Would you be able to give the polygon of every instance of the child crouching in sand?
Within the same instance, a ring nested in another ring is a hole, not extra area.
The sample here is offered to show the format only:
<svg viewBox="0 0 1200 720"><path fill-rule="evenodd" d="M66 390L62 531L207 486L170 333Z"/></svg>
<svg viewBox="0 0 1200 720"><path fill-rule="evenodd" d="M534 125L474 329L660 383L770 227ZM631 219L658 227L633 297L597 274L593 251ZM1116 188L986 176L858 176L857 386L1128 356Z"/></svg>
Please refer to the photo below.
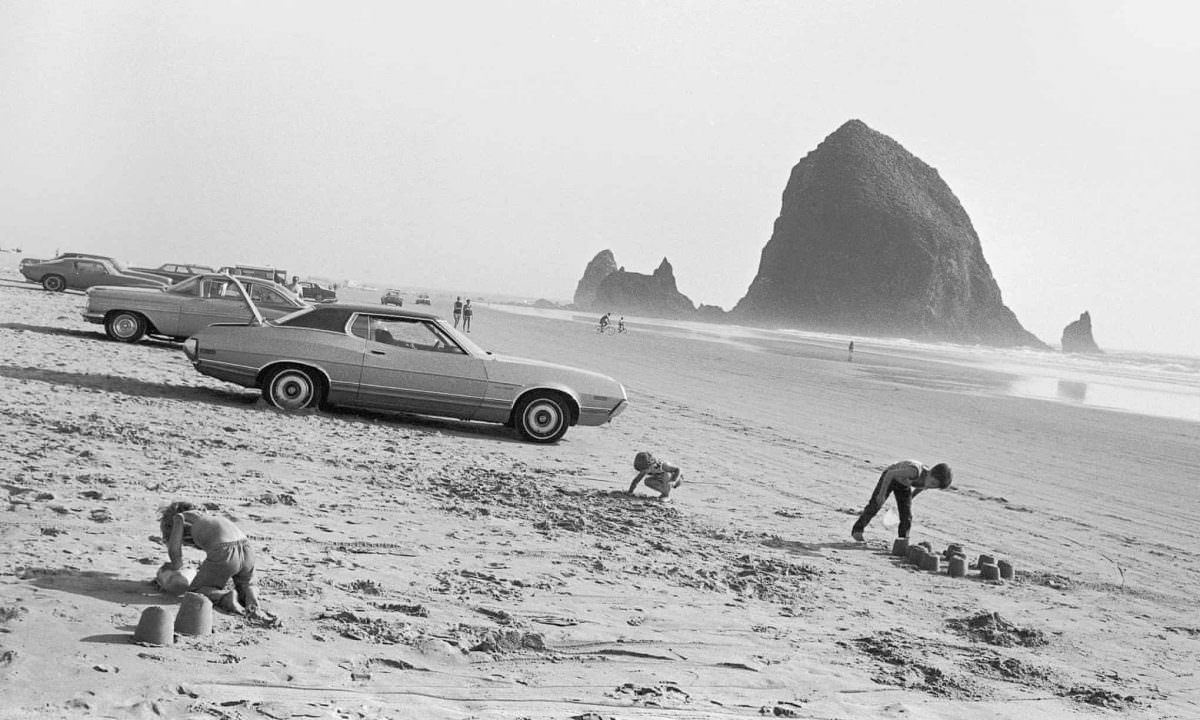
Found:
<svg viewBox="0 0 1200 720"><path fill-rule="evenodd" d="M182 547L186 544L204 551L206 555L187 590L207 596L216 607L228 612L259 620L273 621L274 617L260 608L256 597L254 576L255 558L247 536L236 524L226 518L209 515L192 503L185 501L175 501L163 509L160 516L160 529L168 550L169 560L163 567L177 571L182 565ZM235 590L227 590L231 579Z"/></svg>
<svg viewBox="0 0 1200 720"><path fill-rule="evenodd" d="M634 466L638 473L626 493L632 495L636 487L644 479L646 486L659 492L661 500L668 500L672 489L680 485L682 473L680 469L662 460L656 459L650 452L642 451L635 454Z"/></svg>

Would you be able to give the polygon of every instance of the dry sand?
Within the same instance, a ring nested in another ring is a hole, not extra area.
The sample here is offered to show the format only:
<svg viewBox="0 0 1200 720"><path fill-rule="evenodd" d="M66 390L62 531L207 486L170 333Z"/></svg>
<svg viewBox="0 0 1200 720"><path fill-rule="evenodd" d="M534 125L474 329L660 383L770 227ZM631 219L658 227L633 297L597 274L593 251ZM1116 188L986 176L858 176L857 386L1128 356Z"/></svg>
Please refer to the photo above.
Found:
<svg viewBox="0 0 1200 720"><path fill-rule="evenodd" d="M605 371L627 384L632 407L610 427L574 429L555 447L524 445L501 427L355 412L280 414L241 389L196 374L175 344L116 344L79 317L82 295L45 293L10 276L0 284L0 458L5 469L0 590L0 717L117 717L708 718L751 717L858 718L1199 717L1200 709L1197 535L1200 424L1127 415L1031 400L977 397L942 388L961 369L895 362L860 343L854 362L819 344L766 344L755 348L640 332L600 337L585 324L477 309L473 336L486 348ZM157 541L156 508L174 498L190 498L234 517L257 543L262 598L283 624L272 630L219 614L215 634L162 648L134 645L131 631L148 605L178 606L149 583L166 552ZM916 499L914 538L1012 559L1019 577L999 584L920 572L887 555L890 537L877 518L864 545L849 542L848 529L884 464L908 457L955 466L956 487ZM638 449L653 450L684 468L684 483L669 504L623 496Z"/></svg>

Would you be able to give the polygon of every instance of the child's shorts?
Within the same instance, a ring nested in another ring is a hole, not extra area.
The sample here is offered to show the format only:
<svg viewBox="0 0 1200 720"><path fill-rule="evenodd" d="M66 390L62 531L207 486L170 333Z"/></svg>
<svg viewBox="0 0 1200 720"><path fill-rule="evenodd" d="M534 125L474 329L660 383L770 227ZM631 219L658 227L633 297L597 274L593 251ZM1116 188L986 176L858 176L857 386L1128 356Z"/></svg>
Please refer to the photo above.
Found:
<svg viewBox="0 0 1200 720"><path fill-rule="evenodd" d="M207 550L206 559L201 563L191 584L190 589L209 587L224 588L233 577L239 586L252 584L255 559L248 539L218 544Z"/></svg>

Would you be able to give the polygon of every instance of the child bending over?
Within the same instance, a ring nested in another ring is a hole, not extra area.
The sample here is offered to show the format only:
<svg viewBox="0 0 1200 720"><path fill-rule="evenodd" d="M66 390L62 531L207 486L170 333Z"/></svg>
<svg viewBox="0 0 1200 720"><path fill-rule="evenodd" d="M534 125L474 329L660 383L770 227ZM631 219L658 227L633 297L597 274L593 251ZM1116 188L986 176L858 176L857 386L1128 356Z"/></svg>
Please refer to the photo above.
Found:
<svg viewBox="0 0 1200 720"><path fill-rule="evenodd" d="M945 489L951 486L952 474L950 467L944 463L940 463L930 468L912 460L905 460L890 465L882 472L870 499L852 528L852 537L859 542L863 540L863 531L872 519L881 509L889 494L894 494L900 519L898 531L899 537L908 537L912 521L911 508L911 500L924 489Z"/></svg>

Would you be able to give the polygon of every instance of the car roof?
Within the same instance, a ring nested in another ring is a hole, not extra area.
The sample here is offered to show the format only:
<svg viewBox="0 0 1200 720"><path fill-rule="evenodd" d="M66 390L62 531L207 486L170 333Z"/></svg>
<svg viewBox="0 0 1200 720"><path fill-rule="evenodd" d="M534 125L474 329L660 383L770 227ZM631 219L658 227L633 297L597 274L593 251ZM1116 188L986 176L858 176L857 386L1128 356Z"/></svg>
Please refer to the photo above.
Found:
<svg viewBox="0 0 1200 720"><path fill-rule="evenodd" d="M376 304L334 302L336 303L320 304L316 305L314 311L320 311L324 309L333 310L347 310L367 314L402 318L425 319L439 319L437 315L430 313L423 312L400 308L393 306L384 306Z"/></svg>

